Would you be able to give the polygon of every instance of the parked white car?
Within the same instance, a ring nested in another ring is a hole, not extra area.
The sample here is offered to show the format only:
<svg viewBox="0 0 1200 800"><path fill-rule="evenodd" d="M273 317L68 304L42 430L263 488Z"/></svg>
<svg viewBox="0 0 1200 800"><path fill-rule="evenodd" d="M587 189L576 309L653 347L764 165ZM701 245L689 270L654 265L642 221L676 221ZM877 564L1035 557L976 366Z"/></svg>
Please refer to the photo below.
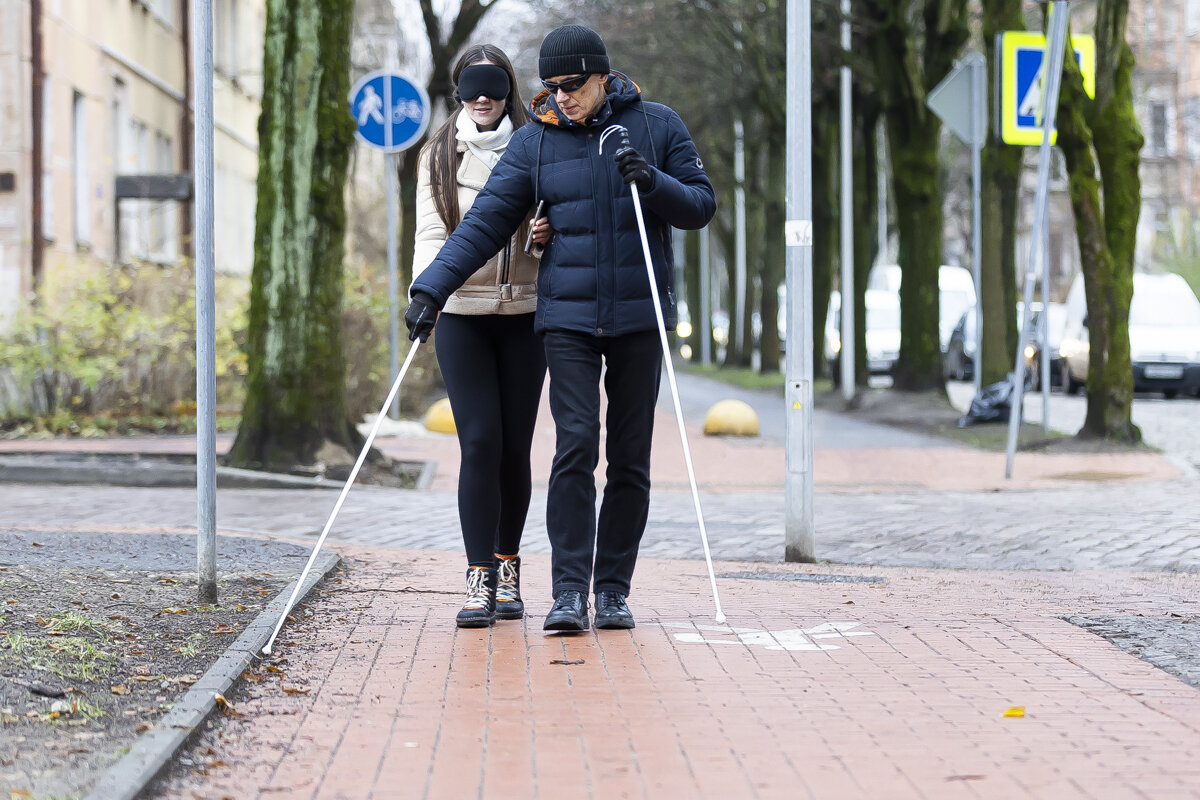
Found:
<svg viewBox="0 0 1200 800"><path fill-rule="evenodd" d="M865 296L866 312L866 345L868 369L871 374L890 374L898 359L900 342L900 307L898 294L885 289L867 289ZM835 379L840 373L840 353L841 349L840 326L840 292L834 290L831 294L825 329L825 361L831 365Z"/></svg>
<svg viewBox="0 0 1200 800"><path fill-rule="evenodd" d="M938 274L939 290L939 336L941 352L945 354L953 331L965 310L974 306L976 302L976 293L973 277L969 270L960 266L940 265ZM877 265L872 270L868 282L869 289L887 290L899 294L902 272L898 265Z"/></svg>
<svg viewBox="0 0 1200 800"><path fill-rule="evenodd" d="M1161 392L1169 399L1181 392L1200 394L1200 301L1185 280L1180 275L1137 272L1133 277L1134 284L1129 323L1130 350L1135 392ZM1060 347L1063 386L1068 393L1075 393L1087 383L1090 347L1083 277L1078 275L1067 296L1067 318Z"/></svg>

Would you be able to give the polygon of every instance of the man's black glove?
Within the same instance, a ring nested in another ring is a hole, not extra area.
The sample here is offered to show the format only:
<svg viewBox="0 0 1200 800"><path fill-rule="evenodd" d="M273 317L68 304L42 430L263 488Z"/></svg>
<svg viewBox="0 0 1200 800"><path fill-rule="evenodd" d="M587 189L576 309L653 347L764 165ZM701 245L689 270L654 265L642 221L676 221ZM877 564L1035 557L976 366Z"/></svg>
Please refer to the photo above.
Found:
<svg viewBox="0 0 1200 800"><path fill-rule="evenodd" d="M405 323L409 331L409 340L414 341L419 338L422 343L426 342L435 325L439 310L435 300L429 295L423 292L415 292L404 315Z"/></svg>
<svg viewBox="0 0 1200 800"><path fill-rule="evenodd" d="M641 154L631 147L623 147L615 154L614 159L618 166L624 181L628 184L635 182L640 192L648 192L653 188L655 179L653 171Z"/></svg>

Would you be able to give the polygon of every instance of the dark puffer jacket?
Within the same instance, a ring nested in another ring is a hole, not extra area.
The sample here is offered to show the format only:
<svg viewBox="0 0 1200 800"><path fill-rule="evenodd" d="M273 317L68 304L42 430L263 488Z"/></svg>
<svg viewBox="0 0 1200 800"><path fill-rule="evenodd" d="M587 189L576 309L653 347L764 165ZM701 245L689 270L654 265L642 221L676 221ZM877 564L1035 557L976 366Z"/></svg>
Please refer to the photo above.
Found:
<svg viewBox="0 0 1200 800"><path fill-rule="evenodd" d="M679 116L667 106L642 101L638 87L623 74L611 73L605 104L587 126L569 122L546 91L531 101L535 120L517 131L474 204L434 260L412 285L411 292L426 292L441 304L505 243L539 200L544 200L553 233L540 262L535 330L577 331L612 337L657 328L630 188L623 182L613 156L621 145L618 134L607 138L602 155L598 148L600 134L611 124L626 126L632 144L655 170L653 189L640 196L665 324L672 330L677 320L669 228L698 229L707 224L715 212L715 196L693 141Z"/></svg>

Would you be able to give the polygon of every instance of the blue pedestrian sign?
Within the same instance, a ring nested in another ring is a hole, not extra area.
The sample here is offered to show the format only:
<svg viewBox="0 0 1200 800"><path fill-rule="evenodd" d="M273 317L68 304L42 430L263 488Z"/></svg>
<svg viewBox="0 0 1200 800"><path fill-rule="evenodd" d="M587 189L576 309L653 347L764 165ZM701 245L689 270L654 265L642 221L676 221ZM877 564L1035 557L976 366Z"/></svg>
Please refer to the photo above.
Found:
<svg viewBox="0 0 1200 800"><path fill-rule="evenodd" d="M1008 31L1000 35L999 51L1001 56L1001 89L998 101L1001 139L1006 143L1018 145L1040 145L1042 140L1042 84L1044 77L1046 39L1042 34L1024 31ZM1092 97L1095 93L1095 42L1093 37L1085 35L1071 36L1071 45L1082 74L1085 91ZM1056 132L1052 132L1051 144L1055 144Z"/></svg>
<svg viewBox="0 0 1200 800"><path fill-rule="evenodd" d="M390 154L403 151L418 141L427 129L431 114L430 100L423 88L403 74L386 71L376 71L363 76L350 91L350 112L356 123L356 137L364 143Z"/></svg>

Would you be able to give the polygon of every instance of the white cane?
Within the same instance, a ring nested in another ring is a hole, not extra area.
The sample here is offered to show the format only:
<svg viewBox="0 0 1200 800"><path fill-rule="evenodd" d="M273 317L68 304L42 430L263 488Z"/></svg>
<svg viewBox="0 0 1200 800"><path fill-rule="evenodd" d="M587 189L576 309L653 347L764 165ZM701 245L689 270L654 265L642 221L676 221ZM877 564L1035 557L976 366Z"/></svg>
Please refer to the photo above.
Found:
<svg viewBox="0 0 1200 800"><path fill-rule="evenodd" d="M724 623L726 619L721 607L716 580L687 437L684 424L663 314L661 309L654 270L645 227L639 192L636 183L631 183L630 188L641 241L665 365L671 390L675 413L706 562L716 611L715 622ZM615 124L605 129L600 136L599 148L602 155L605 140L611 133L620 132L622 149L630 146L627 129L623 125Z"/></svg>
<svg viewBox="0 0 1200 800"><path fill-rule="evenodd" d="M306 564L296 583L291 595L281 614L272 634L262 649L263 653L269 655L272 650L272 646L297 598L306 577L313 565L317 555L330 530L337 515L368 453L381 425L398 392L402 381L420 344L420 340L413 340L404 362L378 415L375 420L358 457Z"/></svg>

